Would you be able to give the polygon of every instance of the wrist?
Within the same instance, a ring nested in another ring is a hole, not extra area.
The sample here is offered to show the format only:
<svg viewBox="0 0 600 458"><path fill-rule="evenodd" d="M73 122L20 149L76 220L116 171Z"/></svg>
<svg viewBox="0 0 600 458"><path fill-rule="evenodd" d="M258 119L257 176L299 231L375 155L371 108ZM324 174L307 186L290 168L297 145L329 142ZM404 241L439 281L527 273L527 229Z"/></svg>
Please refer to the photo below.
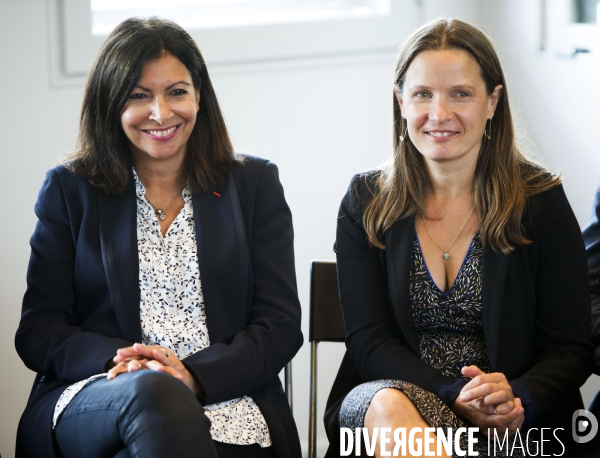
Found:
<svg viewBox="0 0 600 458"><path fill-rule="evenodd" d="M201 383L194 377L194 389L193 391L195 396L202 400L204 400L206 396L205 390L204 389Z"/></svg>
<svg viewBox="0 0 600 458"><path fill-rule="evenodd" d="M191 380L191 384L190 388L193 393L199 400L204 401L206 394L203 386L194 372L190 370L190 369L186 364L182 362L184 366L190 380Z"/></svg>

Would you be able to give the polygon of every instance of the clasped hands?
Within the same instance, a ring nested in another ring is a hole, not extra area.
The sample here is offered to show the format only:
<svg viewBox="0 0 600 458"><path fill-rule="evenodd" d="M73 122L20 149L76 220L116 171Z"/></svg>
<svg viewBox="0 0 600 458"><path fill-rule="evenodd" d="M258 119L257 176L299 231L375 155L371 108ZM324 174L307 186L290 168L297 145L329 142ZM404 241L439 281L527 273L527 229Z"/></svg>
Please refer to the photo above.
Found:
<svg viewBox="0 0 600 458"><path fill-rule="evenodd" d="M524 409L519 398L515 397L512 389L503 373L484 373L476 366L468 366L461 370L462 374L472 379L463 387L456 400L452 410L459 416L467 420L475 426L479 427L481 433L488 436L488 428L490 433L495 429L499 435L503 436L508 429L508 435L514 435L524 422Z"/></svg>
<svg viewBox="0 0 600 458"><path fill-rule="evenodd" d="M123 373L141 370L152 370L168 374L176 378L181 381L197 396L203 394L202 388L199 382L176 355L172 351L157 345L144 345L136 342L133 346L119 349L117 350L117 354L113 359L114 366L108 370L107 379L111 380Z"/></svg>

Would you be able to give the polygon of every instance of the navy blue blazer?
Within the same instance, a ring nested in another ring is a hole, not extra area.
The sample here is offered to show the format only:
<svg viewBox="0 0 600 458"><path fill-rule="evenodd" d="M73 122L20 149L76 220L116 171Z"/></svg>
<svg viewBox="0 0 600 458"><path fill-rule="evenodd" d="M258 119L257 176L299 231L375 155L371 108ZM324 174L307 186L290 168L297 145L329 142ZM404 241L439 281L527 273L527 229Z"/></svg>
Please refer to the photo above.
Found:
<svg viewBox="0 0 600 458"><path fill-rule="evenodd" d="M592 372L592 350L590 330L590 303L587 284L587 272L584 247L579 227L561 185L528 199L522 223L531 244L518 247L508 254L494 252L488 245L484 246L482 264L482 298L485 341L492 371L503 372L509 381L521 383L531 395L534 411L532 422L534 427L551 427L568 425L569 434L572 413L583 406L579 388ZM413 320L409 295L411 255L415 234L414 217L399 220L384 234L386 250L369 246L361 217L372 196L373 173L355 176L341 204L337 225L336 250L340 296L346 330L347 351L328 400L325 422L331 445L327 456L336 456L339 445L337 417L343 399L352 388L365 381L392 379L408 381L437 395L447 382L454 381L420 359L418 333Z"/></svg>
<svg viewBox="0 0 600 458"><path fill-rule="evenodd" d="M15 341L17 350L27 367L37 373L29 400L20 422L17 437L17 457L58 457L51 428L54 406L64 389L73 383L104 371L105 365L118 349L141 341L139 273L136 225L136 198L133 177L123 195L111 196L99 191L86 180L59 166L48 172L35 206L38 222L31 240L31 253L21 319ZM185 364L202 383L208 404L248 395L257 403L268 425L276 457L300 458L301 454L297 430L278 375L282 368L296 353L304 341L300 330L301 310L297 294L294 261L292 220L275 165L263 159L247 157L243 165L233 170L225 183L193 196L198 254L211 346L185 358Z"/></svg>
<svg viewBox="0 0 600 458"><path fill-rule="evenodd" d="M589 283L592 306L592 334L595 351L596 364L595 373L600 375L600 186L596 192L594 202L592 215L589 224L584 228L583 233L586 249L588 261L589 277Z"/></svg>

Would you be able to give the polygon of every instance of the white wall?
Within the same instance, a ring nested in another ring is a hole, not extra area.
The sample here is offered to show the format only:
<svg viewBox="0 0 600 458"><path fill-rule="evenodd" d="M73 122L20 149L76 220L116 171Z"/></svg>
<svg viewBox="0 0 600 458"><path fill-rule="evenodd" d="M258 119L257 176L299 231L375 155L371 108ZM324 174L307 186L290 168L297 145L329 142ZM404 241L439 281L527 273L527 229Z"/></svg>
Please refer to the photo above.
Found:
<svg viewBox="0 0 600 458"><path fill-rule="evenodd" d="M600 171L600 131L598 127L600 119L597 108L600 103L600 55L593 60L561 59L540 53L541 1L531 0L526 1L508 0L499 1L486 0L484 23L498 45L503 57L503 64L508 76L510 96L522 128L533 144L540 158L555 171L562 171L565 188L572 206L581 225L585 225L589 218L594 192L599 183Z"/></svg>
<svg viewBox="0 0 600 458"><path fill-rule="evenodd" d="M276 161L294 217L299 294L304 308L303 331L308 332L309 264L312 259L332 259L337 207L352 174L380 163L389 154L391 125L391 89L394 55L374 54L361 57L300 61L209 69L236 147ZM47 0L0 0L0 153L4 165L0 170L0 207L2 211L1 263L0 346L3 350L0 380L0 452L4 458L13 458L16 426L26 401L34 375L23 366L14 349L13 338L18 323L29 252L28 240L36 222L32 208L45 172L57 157L73 146L83 85L53 87L50 83ZM592 81L598 81L598 66L538 59L535 49L537 1L425 0L422 20L444 15L460 16L485 27L500 44L509 49L504 62L512 80L511 97L520 107L520 116L531 139L552 167L562 167L568 193L581 223L585 222L600 169L596 153L600 132L593 123L599 119L593 109L599 98ZM309 347L306 343L294 361L295 414L302 440L306 442L308 418ZM344 346L338 344L320 344L319 419ZM323 429L319 420L320 451L325 447Z"/></svg>
<svg viewBox="0 0 600 458"><path fill-rule="evenodd" d="M510 97L522 130L529 138L538 157L554 171L561 171L566 192L580 225L584 227L589 219L595 191L599 184L600 170L600 116L597 108L600 104L600 56L596 56L596 60L585 61L544 56L539 51L541 1L533 0L484 0L484 26L497 43L503 57L502 63L508 76ZM600 389L600 377L592 375L582 390L586 406Z"/></svg>
<svg viewBox="0 0 600 458"><path fill-rule="evenodd" d="M0 346L2 350L0 374L0 452L3 458L12 458L17 423L26 402L34 375L25 368L14 349L13 339L19 320L21 299L25 288L25 276L29 254L28 242L36 221L33 206L46 170L52 166L56 158L72 146L77 124L82 88L77 86L59 89L50 89L46 1L42 0L0 0L0 156L2 160L0 171L0 212L1 223L0 252L3 258L0 264Z"/></svg>

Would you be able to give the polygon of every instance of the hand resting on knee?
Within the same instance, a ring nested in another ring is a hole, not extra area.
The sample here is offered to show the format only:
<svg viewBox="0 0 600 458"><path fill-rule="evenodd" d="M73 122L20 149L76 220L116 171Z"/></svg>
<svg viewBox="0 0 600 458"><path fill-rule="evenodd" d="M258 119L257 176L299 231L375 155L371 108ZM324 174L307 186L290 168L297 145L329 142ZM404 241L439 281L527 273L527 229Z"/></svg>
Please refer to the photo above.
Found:
<svg viewBox="0 0 600 458"><path fill-rule="evenodd" d="M462 374L472 379L461 391L452 409L457 415L467 420L474 425L480 428L481 434L488 435L489 430L495 430L502 435L507 430L511 436L520 428L524 420L524 409L519 398L515 397L511 387L503 373L484 373L476 366L469 366L462 369Z"/></svg>
<svg viewBox="0 0 600 458"><path fill-rule="evenodd" d="M119 349L116 356L113 359L114 366L108 372L107 378L111 380L123 373L130 372L134 372L138 370L152 370L168 374L183 382L196 396L200 396L204 394L204 390L199 381L189 372L184 364L172 351L164 349L161 346L155 345L150 346L136 343L133 346Z"/></svg>

